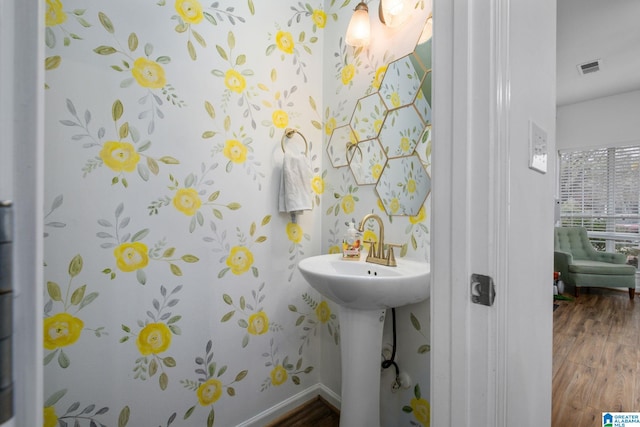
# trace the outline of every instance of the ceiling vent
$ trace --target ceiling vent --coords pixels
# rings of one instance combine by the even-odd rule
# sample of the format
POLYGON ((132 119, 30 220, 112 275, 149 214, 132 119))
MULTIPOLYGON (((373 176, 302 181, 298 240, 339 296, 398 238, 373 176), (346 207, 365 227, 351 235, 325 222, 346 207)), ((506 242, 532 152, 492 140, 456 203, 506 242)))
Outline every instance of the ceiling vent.
POLYGON ((593 73, 600 71, 601 67, 601 60, 597 59, 599 60, 594 60, 581 64, 577 65, 578 70, 581 75, 585 75, 593 73))

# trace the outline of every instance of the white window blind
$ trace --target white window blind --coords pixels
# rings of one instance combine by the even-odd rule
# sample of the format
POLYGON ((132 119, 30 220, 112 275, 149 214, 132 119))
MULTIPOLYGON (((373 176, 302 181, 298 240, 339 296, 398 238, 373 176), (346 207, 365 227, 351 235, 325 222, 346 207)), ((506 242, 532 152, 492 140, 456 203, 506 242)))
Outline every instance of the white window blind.
POLYGON ((562 226, 584 226, 591 232, 591 237, 601 232, 603 237, 630 242, 640 238, 638 227, 640 220, 640 146, 628 146, 593 149, 589 150, 560 152, 560 217, 562 226))

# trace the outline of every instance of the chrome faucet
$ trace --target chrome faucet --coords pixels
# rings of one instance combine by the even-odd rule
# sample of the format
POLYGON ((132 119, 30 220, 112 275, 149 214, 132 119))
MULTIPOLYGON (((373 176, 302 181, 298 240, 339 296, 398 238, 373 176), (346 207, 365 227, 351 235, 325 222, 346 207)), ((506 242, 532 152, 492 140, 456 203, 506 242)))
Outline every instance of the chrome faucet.
POLYGON ((370 219, 375 219, 379 226, 379 239, 377 249, 374 241, 365 241, 371 245, 366 259, 366 262, 395 267, 397 265, 393 251, 393 246, 398 247, 401 245, 389 244, 386 256, 385 257, 384 226, 382 219, 377 215, 372 213, 364 216, 361 221, 358 227, 358 232, 363 232, 366 222, 370 219))

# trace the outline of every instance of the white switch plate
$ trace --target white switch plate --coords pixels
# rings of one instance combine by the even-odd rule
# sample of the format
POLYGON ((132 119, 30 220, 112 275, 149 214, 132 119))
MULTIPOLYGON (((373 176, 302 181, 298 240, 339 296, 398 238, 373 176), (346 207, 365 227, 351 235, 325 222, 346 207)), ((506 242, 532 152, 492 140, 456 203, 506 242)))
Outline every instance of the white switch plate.
POLYGON ((548 158, 547 145, 547 132, 534 122, 530 120, 529 123, 529 147, 530 151, 529 162, 529 167, 534 170, 543 173, 547 173, 547 162, 548 158))

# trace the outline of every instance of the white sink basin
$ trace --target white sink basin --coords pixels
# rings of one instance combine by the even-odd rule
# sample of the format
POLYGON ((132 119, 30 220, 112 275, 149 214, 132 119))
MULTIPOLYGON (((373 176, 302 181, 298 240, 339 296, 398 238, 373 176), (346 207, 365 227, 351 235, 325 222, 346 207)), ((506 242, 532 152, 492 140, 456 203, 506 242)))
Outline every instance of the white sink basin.
POLYGON ((365 262, 365 253, 359 261, 343 260, 341 254, 329 254, 310 257, 299 262, 298 266, 303 276, 314 289, 339 305, 355 309, 368 310, 385 309, 420 302, 428 298, 430 294, 430 267, 429 263, 397 258, 397 267, 390 267, 365 262))

